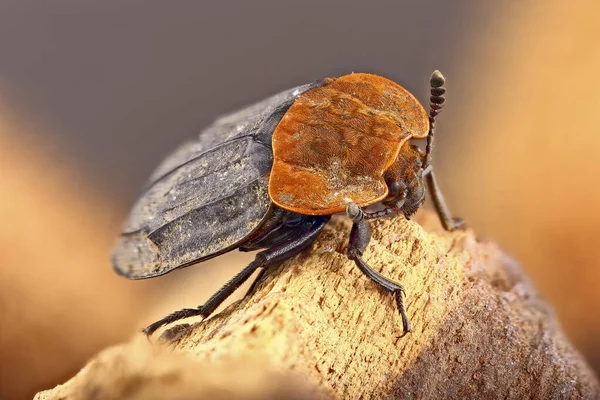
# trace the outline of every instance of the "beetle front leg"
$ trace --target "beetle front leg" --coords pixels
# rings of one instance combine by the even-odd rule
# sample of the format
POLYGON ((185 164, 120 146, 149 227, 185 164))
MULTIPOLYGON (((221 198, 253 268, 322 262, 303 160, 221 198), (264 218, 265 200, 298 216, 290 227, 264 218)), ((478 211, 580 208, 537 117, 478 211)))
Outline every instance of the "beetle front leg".
POLYGON ((428 187, 435 209, 445 230, 452 231, 456 229, 460 229, 464 227, 464 221, 460 218, 453 218, 448 208, 435 178, 431 165, 424 173, 428 187))
POLYGON ((390 216, 394 216, 402 213, 401 209, 405 202, 407 195, 407 190, 406 185, 400 182, 396 181, 389 186, 389 195, 395 198, 394 199, 393 202, 387 203, 382 210, 373 212, 369 212, 363 211, 364 219, 373 219, 384 218, 390 216))
POLYGON ((353 260, 359 269, 370 279, 384 289, 394 294, 397 306, 402 319, 403 327, 405 333, 411 332, 412 328, 406 314, 403 301, 404 289, 400 284, 390 279, 385 277, 373 269, 363 260, 362 255, 370 240, 370 229, 369 224, 362 209, 354 203, 349 203, 346 210, 347 216, 354 222, 351 230, 347 255, 349 259, 353 260))
POLYGON ((385 217, 398 215, 400 212, 398 208, 394 207, 386 207, 381 210, 373 212, 363 212, 364 214, 364 218, 368 220, 369 219, 374 219, 385 218, 385 217))

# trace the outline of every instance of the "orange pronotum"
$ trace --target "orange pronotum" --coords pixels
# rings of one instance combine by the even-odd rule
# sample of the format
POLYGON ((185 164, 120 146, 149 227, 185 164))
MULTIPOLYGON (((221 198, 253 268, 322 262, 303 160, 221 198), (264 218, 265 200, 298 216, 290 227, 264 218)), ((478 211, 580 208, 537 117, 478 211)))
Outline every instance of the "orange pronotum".
POLYGON ((423 138, 427 136, 429 125, 427 113, 415 97, 399 85, 385 78, 370 74, 358 73, 327 80, 325 86, 310 90, 299 96, 286 113, 276 128, 272 138, 274 161, 269 183, 269 194, 273 202, 281 208, 308 215, 326 215, 344 211, 347 203, 352 201, 363 207, 379 202, 386 197, 388 190, 382 174, 394 163, 402 145, 411 138, 423 138))

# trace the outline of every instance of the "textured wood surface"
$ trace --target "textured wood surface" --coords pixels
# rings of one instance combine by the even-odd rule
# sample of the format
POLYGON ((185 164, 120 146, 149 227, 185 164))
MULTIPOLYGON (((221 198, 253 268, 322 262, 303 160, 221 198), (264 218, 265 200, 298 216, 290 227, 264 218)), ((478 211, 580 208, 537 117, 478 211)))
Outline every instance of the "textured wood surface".
POLYGON ((68 383, 37 395, 37 399, 113 398, 117 399, 160 398, 160 393, 169 393, 170 398, 209 397, 208 393, 227 393, 224 398, 275 398, 285 393, 294 393, 300 397, 447 399, 481 398, 492 399, 594 399, 600 397, 600 384, 581 357, 565 338, 551 309, 540 299, 515 262, 491 242, 479 240, 470 232, 443 233, 431 212, 420 212, 415 223, 402 218, 373 222, 373 238, 365 254, 366 261, 387 276, 401 282, 407 290, 406 304, 414 333, 402 337, 402 326, 392 296, 381 291, 361 274, 345 255, 349 225, 342 219, 333 220, 311 250, 269 272, 253 294, 205 322, 167 331, 159 344, 149 345, 140 337, 102 353, 68 383))

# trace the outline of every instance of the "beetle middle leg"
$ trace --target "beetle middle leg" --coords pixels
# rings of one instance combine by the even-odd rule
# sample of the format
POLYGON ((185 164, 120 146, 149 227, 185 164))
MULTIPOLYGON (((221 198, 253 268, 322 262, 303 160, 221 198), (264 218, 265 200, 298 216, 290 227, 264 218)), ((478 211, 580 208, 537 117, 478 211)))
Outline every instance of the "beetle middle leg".
POLYGON ((370 229, 369 224, 362 209, 354 203, 349 203, 346 212, 348 216, 353 222, 349 242, 347 255, 349 259, 353 260, 359 269, 370 279, 384 289, 394 294, 397 306, 402 319, 403 327, 405 333, 411 332, 412 328, 406 314, 403 301, 404 289, 400 284, 390 279, 385 277, 373 269, 363 260, 362 255, 370 240, 370 229))
MULTIPOLYGON (((315 219, 326 219, 326 223, 330 218, 330 216, 309 216, 295 213, 274 207, 271 215, 268 220, 252 238, 239 247, 240 251, 244 252, 276 247, 283 245, 289 242, 312 228, 315 219)), ((266 273, 267 269, 263 267, 254 279, 244 296, 245 297, 254 291, 258 284, 266 273)), ((276 266, 272 264, 270 267, 276 266)))
POLYGON ((298 254, 303 250, 311 245, 317 238, 329 219, 328 215, 327 217, 315 217, 311 219, 312 224, 295 238, 285 243, 274 246, 258 253, 252 262, 214 294, 202 305, 196 308, 191 308, 179 310, 148 326, 143 332, 149 336, 158 329, 163 326, 188 317, 197 316, 201 316, 207 318, 216 310, 221 303, 225 300, 249 278, 257 269, 261 268, 265 269, 278 264, 298 254))

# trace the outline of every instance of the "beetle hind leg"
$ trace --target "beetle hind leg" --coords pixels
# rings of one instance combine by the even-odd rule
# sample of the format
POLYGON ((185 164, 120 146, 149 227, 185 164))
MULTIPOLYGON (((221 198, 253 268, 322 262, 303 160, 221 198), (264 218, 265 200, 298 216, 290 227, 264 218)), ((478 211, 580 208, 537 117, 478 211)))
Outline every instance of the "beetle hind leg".
POLYGON ((202 315, 200 308, 192 309, 183 309, 172 313, 160 320, 153 323, 144 329, 142 332, 149 336, 162 326, 169 324, 178 320, 188 318, 194 316, 202 315))
POLYGON ((258 253, 254 261, 252 262, 214 294, 201 306, 190 310, 190 308, 177 311, 150 325, 143 331, 146 335, 150 335, 163 326, 188 317, 197 316, 208 318, 218 307, 225 300, 248 279, 259 268, 265 269, 278 264, 298 254, 309 246, 316 240, 329 219, 329 217, 316 217, 311 220, 310 226, 303 230, 293 239, 281 244, 276 245, 258 253))
POLYGON ((146 327, 143 331, 148 336, 153 334, 156 330, 165 325, 170 324, 179 320, 195 316, 201 316, 205 318, 209 317, 216 308, 249 278, 262 264, 256 259, 235 276, 207 300, 205 304, 196 308, 187 308, 174 312, 146 327))
POLYGON ((349 203, 346 211, 348 216, 353 222, 348 247, 347 255, 349 259, 353 260, 361 272, 362 272, 370 279, 384 289, 394 295, 398 309, 402 319, 403 328, 405 333, 411 332, 412 330, 408 317, 407 317, 403 300, 404 293, 404 288, 397 282, 385 277, 370 267, 363 259, 362 255, 370 240, 370 229, 369 224, 362 209, 354 203, 349 203))

